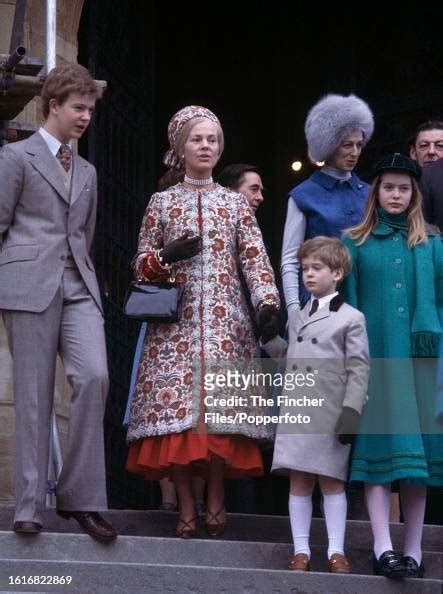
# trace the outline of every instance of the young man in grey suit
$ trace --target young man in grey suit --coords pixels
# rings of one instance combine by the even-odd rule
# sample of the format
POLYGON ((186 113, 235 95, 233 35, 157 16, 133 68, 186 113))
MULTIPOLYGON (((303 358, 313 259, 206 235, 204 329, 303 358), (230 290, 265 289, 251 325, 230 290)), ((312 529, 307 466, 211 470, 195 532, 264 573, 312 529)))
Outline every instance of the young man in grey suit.
POLYGON ((68 440, 63 466, 56 489, 57 513, 64 518, 74 518, 88 534, 102 541, 115 539, 116 532, 97 512, 107 508, 103 432, 103 416, 108 387, 108 377, 102 304, 93 264, 89 254, 94 233, 97 197, 95 167, 72 152, 71 142, 82 136, 89 124, 100 90, 87 70, 79 65, 70 64, 50 71, 42 90, 44 126, 28 139, 5 146, 0 153, 0 303, 13 362, 13 380, 16 416, 16 502, 14 532, 36 535, 41 529, 46 492, 49 449, 50 421, 53 399, 57 351, 61 357, 67 378, 72 388, 68 440))

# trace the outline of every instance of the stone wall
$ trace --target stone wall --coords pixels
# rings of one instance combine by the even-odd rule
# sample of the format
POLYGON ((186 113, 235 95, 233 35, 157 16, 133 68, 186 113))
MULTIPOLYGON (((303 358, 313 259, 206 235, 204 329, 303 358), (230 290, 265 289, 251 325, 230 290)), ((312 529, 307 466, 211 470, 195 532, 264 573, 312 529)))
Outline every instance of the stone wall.
POLYGON ((15 6, 15 0, 0 0, 0 54, 4 54, 9 52, 10 38, 11 33, 14 14, 15 6))
MULTIPOLYGON (((0 503, 14 502, 13 474, 14 444, 14 413, 12 387, 12 364, 8 349, 4 328, 0 318, 0 503)), ((57 64, 77 61, 77 33, 84 0, 59 0, 57 10, 57 64)), ((27 55, 45 60, 45 0, 28 0, 25 19, 23 44, 27 50, 27 55)), ((59 431, 63 449, 66 442, 69 411, 70 390, 63 372, 61 362, 57 361, 55 399, 59 431)), ((0 53, 8 53, 16 0, 0 0, 0 53)), ((38 126, 41 122, 41 113, 38 99, 36 98, 26 106, 16 119, 19 122, 38 126)))

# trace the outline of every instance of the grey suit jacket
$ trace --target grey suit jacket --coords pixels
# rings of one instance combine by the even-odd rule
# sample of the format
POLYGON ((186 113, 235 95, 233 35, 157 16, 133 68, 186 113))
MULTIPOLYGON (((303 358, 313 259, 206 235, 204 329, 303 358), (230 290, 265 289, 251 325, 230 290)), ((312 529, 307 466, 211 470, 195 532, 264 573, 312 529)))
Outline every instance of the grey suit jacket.
MULTIPOLYGON (((318 370, 311 393, 327 398, 326 408, 332 431, 343 406, 350 407, 360 413, 367 399, 367 391, 369 375, 369 350, 364 314, 344 302, 339 294, 331 302, 309 317, 309 304, 289 315, 289 344, 278 336, 261 346, 273 358, 286 358, 286 373, 295 372, 305 374, 318 370)), ((307 392, 304 387, 300 392, 307 392)))
POLYGON ((94 234, 97 202, 96 173, 92 165, 77 155, 73 159, 73 174, 70 200, 64 185, 62 173, 42 136, 37 132, 28 139, 7 145, 0 152, 0 309, 40 312, 47 308, 59 287, 69 249, 88 290, 102 312, 103 311, 94 267, 89 254, 94 234))

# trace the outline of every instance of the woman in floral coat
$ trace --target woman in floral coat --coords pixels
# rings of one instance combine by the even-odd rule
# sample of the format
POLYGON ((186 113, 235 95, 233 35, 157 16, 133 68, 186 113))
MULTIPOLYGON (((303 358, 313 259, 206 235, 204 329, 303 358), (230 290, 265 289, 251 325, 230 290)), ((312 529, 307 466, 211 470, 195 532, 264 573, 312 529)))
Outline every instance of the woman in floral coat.
POLYGON ((258 356, 251 321, 239 278, 239 265, 246 280, 261 328, 270 335, 277 333, 279 299, 272 270, 258 226, 244 197, 212 182, 212 171, 223 149, 223 133, 217 118, 208 108, 189 106, 179 111, 171 120, 167 131, 171 149, 165 155, 166 165, 187 171, 184 181, 152 197, 146 210, 140 233, 135 268, 136 277, 154 281, 172 276, 185 287, 182 305, 182 318, 178 323, 149 325, 145 338, 128 425, 129 451, 127 469, 155 480, 167 476, 175 480, 180 511, 177 535, 186 538, 195 536, 197 521, 190 477, 197 471, 208 479, 208 492, 206 528, 211 537, 223 533, 225 522, 223 479, 262 474, 262 462, 257 440, 269 437, 268 427, 252 422, 224 422, 217 413, 233 420, 237 412, 257 413, 250 391, 215 386, 208 371, 230 363, 233 371, 243 362, 258 356), (217 398, 233 397, 232 401, 211 408, 217 398))

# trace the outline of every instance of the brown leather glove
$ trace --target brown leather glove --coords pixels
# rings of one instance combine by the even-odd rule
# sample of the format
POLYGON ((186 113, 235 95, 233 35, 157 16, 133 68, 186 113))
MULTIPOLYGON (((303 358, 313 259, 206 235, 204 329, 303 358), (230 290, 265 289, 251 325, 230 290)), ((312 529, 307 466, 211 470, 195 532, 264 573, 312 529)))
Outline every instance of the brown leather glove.
POLYGON ((201 251, 201 236, 190 236, 191 232, 187 231, 180 237, 170 242, 161 250, 160 255, 163 261, 168 264, 193 257, 201 251))

